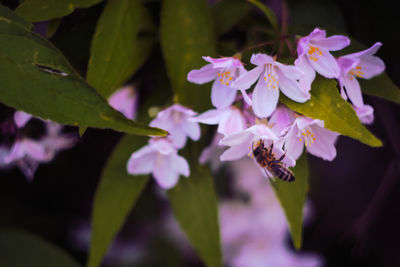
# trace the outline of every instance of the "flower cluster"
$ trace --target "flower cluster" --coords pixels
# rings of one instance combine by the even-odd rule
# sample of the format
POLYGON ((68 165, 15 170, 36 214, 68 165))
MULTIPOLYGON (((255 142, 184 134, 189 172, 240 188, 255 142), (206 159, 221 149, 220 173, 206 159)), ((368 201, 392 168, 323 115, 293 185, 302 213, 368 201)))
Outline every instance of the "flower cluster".
MULTIPOLYGON (((339 134, 324 128, 324 121, 313 119, 297 113, 278 103, 280 91, 295 102, 304 103, 310 99, 311 85, 317 73, 326 78, 339 80, 342 98, 350 100, 358 116, 363 123, 373 123, 373 110, 371 106, 364 104, 357 78, 363 78, 368 79, 383 72, 385 68, 383 61, 374 55, 382 44, 377 43, 367 50, 335 58, 330 52, 340 50, 349 45, 350 41, 347 37, 339 35, 327 37, 324 30, 316 28, 312 33, 298 40, 297 52, 298 56, 293 65, 288 65, 278 62, 276 57, 260 53, 252 55, 250 62, 257 67, 247 71, 239 59, 235 57, 227 57, 215 59, 208 57, 202 57, 209 63, 200 69, 189 72, 187 78, 191 82, 199 84, 213 81, 211 99, 215 109, 207 111, 193 118, 192 121, 214 125, 218 125, 217 134, 212 145, 204 151, 200 160, 202 164, 213 157, 211 152, 221 150, 215 147, 219 145, 230 147, 219 156, 221 161, 237 160, 248 154, 252 154, 254 148, 261 139, 269 147, 273 147, 273 152, 277 159, 286 153, 282 158, 284 164, 289 167, 293 166, 302 153, 305 146, 308 153, 329 161, 333 160, 336 156, 335 143, 339 134), (255 83, 253 92, 248 94, 247 90, 255 83), (241 95, 236 95, 237 91, 241 91, 241 95)), ((274 176, 267 171, 262 171, 268 176, 274 176)))
POLYGON ((188 137, 193 140, 198 140, 200 137, 200 128, 197 122, 190 121, 196 113, 193 111, 178 104, 175 104, 170 107, 158 113, 157 117, 150 123, 150 126, 161 128, 169 132, 168 136, 163 138, 157 137, 151 138, 148 145, 145 146, 132 154, 127 164, 128 173, 135 175, 152 173, 158 184, 163 188, 167 189, 175 186, 178 181, 180 175, 188 177, 190 173, 189 166, 186 160, 182 156, 178 155, 178 150, 184 147, 188 137))
POLYGON ((59 151, 72 147, 76 141, 76 135, 69 133, 64 133, 62 125, 49 121, 43 121, 31 115, 21 111, 17 111, 0 123, 0 131, 1 135, 0 146, 0 168, 8 168, 16 166, 23 172, 28 180, 32 181, 35 173, 40 163, 47 163, 51 161, 59 151))
MULTIPOLYGON (((323 121, 299 114, 278 103, 280 92, 294 101, 301 103, 307 102, 311 97, 310 90, 317 73, 329 79, 338 79, 342 97, 350 100, 356 113, 363 123, 371 123, 373 119, 373 110, 371 106, 364 104, 357 78, 370 78, 384 71, 384 62, 374 55, 382 44, 377 43, 367 50, 335 58, 330 52, 340 50, 349 45, 350 41, 347 37, 339 35, 327 37, 325 31, 317 28, 312 32, 298 40, 297 52, 298 56, 293 65, 288 65, 277 61, 276 57, 260 53, 252 55, 250 62, 256 67, 247 71, 238 57, 211 58, 207 56, 202 58, 210 64, 189 72, 187 78, 190 82, 201 84, 213 81, 211 93, 211 102, 215 108, 198 115, 193 111, 178 104, 172 106, 158 113, 157 117, 149 125, 161 128, 169 132, 169 136, 164 138, 151 138, 148 145, 133 153, 129 160, 127 167, 130 174, 152 174, 162 188, 172 188, 177 182, 180 175, 189 176, 189 166, 185 159, 178 155, 178 150, 184 147, 187 139, 198 140, 200 136, 199 123, 218 125, 216 134, 211 145, 204 150, 199 159, 200 163, 211 162, 215 168, 220 163, 215 157, 218 153, 221 161, 237 160, 247 155, 252 155, 254 147, 262 142, 266 148, 272 148, 273 155, 287 167, 293 167, 306 146, 306 152, 331 162, 336 156, 335 144, 339 134, 326 129, 323 121), (253 91, 249 94, 248 90, 255 84, 253 91), (230 147, 222 152, 221 146, 230 147)), ((263 168, 262 173, 268 177, 273 177, 275 174, 263 168)))

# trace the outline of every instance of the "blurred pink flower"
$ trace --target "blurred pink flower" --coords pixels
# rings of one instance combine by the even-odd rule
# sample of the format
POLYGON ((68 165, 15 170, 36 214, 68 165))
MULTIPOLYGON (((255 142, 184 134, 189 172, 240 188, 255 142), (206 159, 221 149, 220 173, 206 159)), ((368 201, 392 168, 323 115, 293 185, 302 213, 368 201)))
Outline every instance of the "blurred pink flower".
MULTIPOLYGON (((43 136, 36 140, 29 137, 17 134, 17 137, 9 148, 3 147, 1 148, 0 159, 0 167, 4 168, 8 166, 18 166, 30 182, 34 177, 36 170, 40 163, 46 163, 51 161, 59 151, 72 147, 76 141, 76 136, 73 134, 62 133, 62 126, 56 123, 49 121, 43 121, 47 130, 43 136)), ((14 114, 14 122, 18 129, 23 129, 32 117, 33 116, 21 111, 16 111, 14 114)))
POLYGON ((179 104, 175 104, 170 107, 159 112, 154 120, 150 124, 150 126, 160 128, 165 130, 169 132, 168 138, 172 140, 173 146, 178 149, 185 147, 187 137, 189 137, 193 140, 197 141, 200 137, 201 132, 198 123, 191 120, 191 118, 197 114, 197 113, 179 104))
POLYGON ((159 186, 166 189, 172 188, 178 181, 180 175, 188 177, 190 173, 189 166, 186 160, 177 154, 177 149, 173 146, 172 141, 166 138, 154 138, 149 141, 149 144, 143 147, 131 155, 128 161, 127 166, 128 173, 135 175, 152 173, 159 186))
POLYGON ((245 124, 245 120, 241 112, 238 108, 233 106, 223 109, 212 109, 205 112, 197 116, 192 118, 191 121, 199 122, 201 123, 215 125, 213 124, 218 124, 217 132, 222 134, 225 136, 230 135, 230 134, 244 130, 246 126, 245 124))
POLYGON ((136 116, 137 108, 137 95, 133 87, 131 86, 125 86, 113 93, 108 99, 110 106, 124 114, 128 119, 134 120, 136 116))
POLYGON ((210 163, 211 168, 214 172, 218 170, 219 169, 223 162, 221 162, 219 158, 224 151, 224 150, 223 146, 219 145, 220 140, 224 137, 223 136, 222 134, 216 133, 214 136, 212 141, 210 145, 204 148, 200 155, 199 159, 199 163, 203 165, 207 163, 210 163))
POLYGON ((303 116, 298 116, 289 129, 285 139, 285 146, 288 155, 297 160, 300 156, 302 154, 304 145, 306 146, 307 152, 322 159, 332 161, 336 156, 336 152, 335 143, 339 134, 324 128, 324 122, 317 119, 313 119, 303 116))
POLYGON ((289 126, 292 124, 295 119, 296 114, 295 113, 295 112, 289 109, 285 106, 280 104, 271 116, 268 122, 278 137, 280 137, 286 134, 289 126))
MULTIPOLYGON (((203 57, 203 59, 210 63, 197 70, 193 70, 189 72, 187 77, 188 81, 198 84, 207 83, 214 80, 212 87, 211 98, 212 103, 216 108, 221 109, 227 108, 234 102, 236 94, 236 88, 232 86, 232 82, 234 82, 237 77, 245 73, 246 71, 240 60, 234 57, 213 58, 209 57, 203 57)), ((251 103, 250 99, 244 90, 240 90, 246 102, 251 103)))
POLYGON ((334 51, 342 49, 350 44, 350 39, 344 36, 337 35, 326 37, 326 31, 316 28, 308 35, 301 38, 298 42, 297 50, 298 56, 294 64, 301 69, 305 73, 300 79, 300 84, 306 91, 310 91, 312 83, 315 77, 315 71, 327 78, 338 78, 341 72, 338 64, 335 58, 330 53, 330 51, 334 51))
POLYGON ((228 265, 234 267, 262 267, 266 266, 299 267, 314 267, 321 266, 323 261, 319 255, 314 254, 296 253, 289 248, 286 243, 288 225, 283 211, 270 185, 266 183, 262 176, 254 166, 253 162, 249 159, 245 158, 231 165, 232 172, 234 180, 234 190, 246 194, 249 199, 245 202, 238 200, 226 200, 220 203, 220 218, 221 234, 224 256, 224 262, 228 265))
POLYGON ((341 74, 338 78, 341 89, 341 95, 347 100, 346 93, 354 106, 360 107, 364 106, 361 89, 359 83, 356 78, 360 78, 369 79, 373 77, 382 73, 385 69, 385 65, 383 61, 379 58, 374 55, 377 51, 382 45, 379 41, 372 46, 365 50, 340 57, 339 57, 337 61, 341 69, 341 74))
POLYGON ((254 54, 251 58, 251 63, 258 66, 250 71, 240 76, 232 85, 232 87, 243 90, 247 89, 258 80, 252 96, 252 107, 255 114, 256 115, 261 118, 269 117, 276 108, 279 97, 279 89, 288 97, 297 102, 305 102, 310 98, 310 94, 302 89, 297 81, 303 74, 301 70, 295 66, 291 66, 285 65, 274 60, 274 58, 264 54, 254 54))

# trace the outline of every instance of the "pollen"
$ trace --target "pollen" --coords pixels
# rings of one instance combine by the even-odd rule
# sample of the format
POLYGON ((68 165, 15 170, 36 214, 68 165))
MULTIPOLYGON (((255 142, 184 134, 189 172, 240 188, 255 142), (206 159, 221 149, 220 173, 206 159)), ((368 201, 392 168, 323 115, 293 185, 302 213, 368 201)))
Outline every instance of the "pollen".
POLYGON ((272 89, 277 90, 278 88, 279 81, 278 80, 278 76, 276 71, 276 67, 271 64, 266 64, 265 75, 263 78, 265 81, 268 89, 270 90, 272 89))
POLYGON ((314 61, 316 61, 319 59, 316 57, 321 56, 322 56, 322 51, 317 47, 310 45, 309 47, 308 54, 310 59, 314 61))
MULTIPOLYGON (((316 138, 314 134, 308 129, 307 129, 301 133, 304 138, 305 144, 306 147, 312 145, 316 140, 316 138)), ((300 138, 299 141, 302 142, 303 140, 304 139, 300 138)))
POLYGON ((225 71, 221 73, 217 73, 217 75, 221 77, 219 80, 221 84, 228 86, 229 84, 228 82, 233 80, 233 76, 230 74, 233 72, 229 71, 225 71))

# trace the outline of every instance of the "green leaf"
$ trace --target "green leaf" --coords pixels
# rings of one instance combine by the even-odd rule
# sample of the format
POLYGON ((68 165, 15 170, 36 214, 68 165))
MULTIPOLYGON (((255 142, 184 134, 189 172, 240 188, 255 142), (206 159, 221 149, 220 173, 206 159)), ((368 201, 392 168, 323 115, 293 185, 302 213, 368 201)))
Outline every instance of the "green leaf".
POLYGON ((196 169, 192 161, 191 166, 191 174, 189 178, 181 177, 177 186, 168 191, 168 198, 174 214, 181 227, 186 234, 188 238, 200 257, 209 267, 222 266, 222 255, 220 245, 220 236, 218 222, 218 205, 212 177, 209 171, 204 166, 197 166, 196 169))
POLYGON ((149 42, 149 38, 138 40, 138 35, 140 27, 147 26, 143 23, 151 24, 151 19, 146 9, 141 5, 139 0, 115 0, 108 1, 102 14, 99 19, 95 34, 92 41, 91 52, 91 57, 89 63, 87 77, 88 82, 102 95, 107 97, 127 80, 142 65, 149 54, 152 45, 149 42))
POLYGON ((210 92, 211 86, 208 84, 201 86, 193 84, 187 81, 187 75, 190 70, 202 67, 206 62, 200 57, 205 56, 213 56, 216 54, 215 49, 216 40, 213 30, 212 17, 204 0, 162 0, 161 25, 161 44, 168 73, 177 102, 181 104, 199 111, 204 110, 210 106, 210 92))
POLYGON ((247 15, 249 10, 249 5, 245 1, 241 0, 221 0, 214 5, 211 10, 214 20, 216 31, 219 36, 225 33, 233 27, 242 19, 247 15))
POLYGON ((31 22, 36 22, 50 20, 55 18, 59 18, 67 15, 73 12, 75 8, 85 8, 89 7, 98 3, 103 0, 26 0, 15 9, 16 13, 27 20, 31 22))
POLYGON ((374 96, 379 97, 386 100, 400 104, 400 91, 399 87, 397 87, 386 73, 380 75, 369 80, 362 79, 358 79, 363 93, 374 96))
POLYGON ((56 32, 62 20, 61 18, 55 18, 57 19, 53 19, 48 22, 48 28, 47 26, 46 36, 48 39, 52 37, 56 32))
POLYGON ((296 166, 292 170, 295 176, 295 181, 289 183, 278 179, 270 180, 275 193, 285 213, 288 223, 293 243, 296 249, 300 249, 302 242, 303 220, 303 208, 305 203, 308 190, 308 166, 306 153, 303 154, 296 162, 296 166))
POLYGON ((258 7, 265 15, 273 27, 276 31, 279 31, 279 27, 277 19, 275 13, 268 7, 262 3, 257 0, 249 0, 247 1, 258 7))
POLYGON ((142 137, 132 136, 125 136, 117 145, 112 154, 103 171, 100 183, 97 189, 93 206, 92 223, 92 236, 88 264, 87 266, 92 267, 99 266, 111 242, 124 223, 130 211, 133 207, 148 181, 148 175, 134 176, 128 174, 126 168, 127 163, 130 156, 133 152, 145 144, 146 139, 142 137))
POLYGON ((41 238, 23 230, 9 229, 3 229, 0 233, 0 265, 10 267, 27 267, 25 266, 34 267, 79 267, 80 265, 70 256, 64 251, 41 238))
POLYGON ((324 127, 330 130, 358 140, 363 143, 373 147, 377 147, 382 146, 381 141, 374 136, 360 121, 351 105, 341 97, 338 91, 336 81, 331 79, 326 79, 319 76, 313 81, 311 95, 311 99, 304 103, 298 103, 291 100, 283 95, 280 97, 281 102, 291 109, 311 118, 323 120, 325 123, 324 127))
POLYGON ((30 31, 28 24, 15 17, 15 13, 0 5, 0 101, 7 105, 34 115, 43 119, 47 119, 64 124, 86 127, 107 128, 138 135, 164 135, 165 131, 147 126, 127 119, 120 113, 111 108, 105 100, 79 76, 60 52, 49 41, 30 31))

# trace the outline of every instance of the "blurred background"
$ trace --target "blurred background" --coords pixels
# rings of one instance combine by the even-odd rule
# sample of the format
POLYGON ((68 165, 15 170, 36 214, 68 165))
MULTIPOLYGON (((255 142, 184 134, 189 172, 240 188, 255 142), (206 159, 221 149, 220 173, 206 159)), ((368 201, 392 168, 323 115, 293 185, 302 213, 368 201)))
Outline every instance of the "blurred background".
MULTIPOLYGON (((355 140, 341 136, 337 144, 337 157, 332 163, 309 155, 310 175, 310 210, 304 232, 303 251, 321 256, 324 262, 321 266, 400 266, 399 244, 400 236, 400 140, 400 106, 384 100, 364 95, 364 101, 375 109, 375 122, 368 127, 385 145, 380 148, 371 148, 355 140)), ((28 182, 23 173, 15 168, 0 171, 0 227, 23 228, 42 237, 67 251, 83 265, 86 261, 90 227, 90 220, 93 197, 104 165, 121 135, 109 130, 88 129, 72 148, 59 153, 52 162, 40 165, 32 182, 28 182)), ((161 190, 152 181, 145 189, 104 262, 104 266, 202 266, 170 216, 169 206, 161 190)), ((299 24, 337 29, 348 34, 368 47, 378 41, 384 43, 378 54, 386 64, 386 71, 396 85, 400 86, 400 38, 398 32, 400 21, 395 2, 387 0, 377 1, 293 1, 286 1, 289 8, 289 21, 296 28, 299 24)), ((63 18, 57 31, 50 40, 62 51, 76 69, 84 76, 88 62, 90 44, 97 20, 105 5, 101 3, 88 9, 79 9, 63 18)), ((258 22, 260 27, 265 24, 263 15, 249 4, 236 26, 219 37, 219 54, 229 56, 247 44, 255 42, 257 38, 250 40, 249 33, 244 25, 258 22)), ((151 69, 164 67, 160 65, 161 50, 158 43, 153 49, 149 60, 132 78, 140 95, 139 103, 144 102, 158 84, 165 82, 166 77, 151 77, 151 69)), ((216 184, 223 200, 230 197, 225 184, 233 182, 228 165, 215 175, 216 184)), ((160 0, 143 1, 150 10, 155 23, 159 23, 160 0)), ((264 1, 281 18, 282 0, 264 1)), ((3 0, 2 4, 14 9, 18 5, 17 1, 3 0)), ((290 237, 286 232, 286 244, 291 250, 290 237)), ((6 108, 0 105, 0 110, 5 114, 6 108)), ((78 135, 77 129, 68 129, 78 135)), ((35 26, 40 31, 40 23, 35 26)), ((210 6, 216 1, 209 1, 210 6)))

